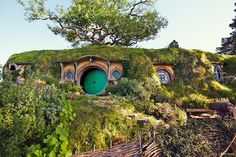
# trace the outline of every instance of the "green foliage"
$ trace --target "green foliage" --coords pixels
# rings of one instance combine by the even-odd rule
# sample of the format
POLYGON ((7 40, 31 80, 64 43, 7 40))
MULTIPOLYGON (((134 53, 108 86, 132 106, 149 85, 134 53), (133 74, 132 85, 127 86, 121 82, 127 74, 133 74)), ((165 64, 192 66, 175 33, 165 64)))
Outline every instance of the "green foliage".
POLYGON ((157 80, 156 73, 156 71, 155 71, 151 61, 147 56, 142 53, 138 53, 134 54, 131 54, 128 63, 127 72, 127 76, 128 78, 135 79, 139 81, 146 81, 150 78, 152 78, 157 80))
POLYGON ((187 122, 187 116, 186 112, 177 107, 174 109, 174 113, 176 117, 176 121, 178 125, 179 124, 181 126, 185 125, 187 122))
POLYGON ((173 157, 182 157, 182 156, 186 157, 197 156, 201 157, 210 156, 218 156, 222 152, 223 152, 228 145, 229 141, 232 139, 235 134, 236 128, 236 123, 234 119, 228 118, 222 119, 189 119, 186 125, 180 126, 172 125, 168 128, 159 126, 156 132, 157 143, 159 143, 162 150, 162 156, 173 157))
POLYGON ((1 64, 0 65, 0 81, 2 81, 3 77, 3 68, 1 64))
MULTIPOLYGON (((224 97, 228 97, 231 102, 236 103, 236 83, 231 81, 217 82, 219 81, 214 80, 212 72, 212 66, 211 62, 225 62, 224 70, 230 77, 235 75, 234 69, 236 68, 235 56, 224 56, 198 50, 188 50, 179 48, 163 49, 157 49, 159 50, 151 49, 129 48, 111 46, 87 46, 79 49, 63 50, 52 51, 54 50, 48 50, 27 52, 20 54, 12 55, 8 62, 29 62, 34 61, 35 63, 36 69, 43 69, 48 71, 48 75, 57 76, 51 71, 53 71, 59 75, 60 71, 59 64, 56 64, 57 61, 64 60, 72 60, 88 54, 100 56, 108 59, 109 60, 124 60, 123 69, 124 67, 124 76, 128 78, 134 78, 140 82, 150 98, 156 102, 168 102, 172 103, 177 99, 181 100, 182 97, 187 97, 186 93, 193 93, 203 95, 211 99, 224 97), (173 66, 175 73, 175 78, 170 84, 158 86, 156 83, 151 83, 158 81, 154 78, 157 76, 155 71, 152 66, 152 62, 159 63, 165 63, 174 64, 173 66)), ((70 87, 66 87, 64 91, 70 91, 70 87)), ((40 75, 44 72, 41 70, 40 75)))
POLYGON ((174 123, 176 120, 176 115, 175 115, 173 107, 169 104, 167 103, 162 103, 164 104, 159 103, 158 105, 157 103, 157 117, 161 118, 162 119, 166 122, 169 123, 174 123))
POLYGON ((51 20, 57 24, 54 26, 49 26, 49 29, 55 33, 60 35, 65 38, 75 46, 87 42, 98 45, 117 45, 130 46, 136 44, 137 42, 151 39, 155 38, 160 29, 167 25, 167 21, 158 14, 154 7, 155 1, 141 1, 141 3, 135 1, 123 0, 92 0, 88 1, 84 0, 73 0, 71 6, 66 9, 59 7, 58 12, 53 12, 45 7, 44 1, 40 1, 30 0, 31 1, 18 0, 25 8, 27 10, 26 14, 28 21, 41 20, 51 20))
MULTIPOLYGON (((218 47, 217 49, 218 53, 225 54, 230 54, 235 55, 236 53, 235 45, 235 41, 236 25, 236 18, 234 18, 232 23, 230 24, 229 25, 233 31, 230 33, 230 37, 222 38, 221 43, 221 47, 218 47)), ((234 5, 236 6, 236 2, 234 5)), ((236 10, 233 11, 236 12, 236 10)))
POLYGON ((50 75, 41 75, 40 78, 40 80, 45 81, 45 83, 49 85, 53 85, 53 84, 57 86, 59 85, 59 79, 56 78, 50 75))
POLYGON ((224 56, 225 58, 225 65, 223 71, 224 69, 224 73, 225 72, 229 75, 235 75, 236 61, 236 56, 224 56))
POLYGON ((192 108, 207 108, 208 104, 212 102, 213 100, 214 99, 209 99, 209 98, 201 94, 191 94, 187 96, 181 98, 183 102, 183 107, 192 108))
POLYGON ((144 86, 145 90, 150 92, 150 98, 148 98, 156 103, 171 102, 173 102, 174 96, 173 98, 173 93, 169 92, 165 87, 160 85, 159 83, 160 82, 153 79, 150 79, 144 83, 144 86))
POLYGON ((74 92, 78 92, 83 93, 82 87, 78 85, 74 85, 76 86, 71 87, 70 91, 74 92))
POLYGON ((60 88, 64 91, 68 92, 71 91, 71 90, 74 85, 74 83, 70 81, 65 81, 67 82, 64 82, 60 84, 60 88))
POLYGON ((48 135, 47 136, 43 141, 44 145, 37 144, 37 145, 34 144, 29 147, 27 153, 27 157, 40 157, 45 156, 54 157, 59 156, 64 157, 68 157, 72 155, 71 150, 68 149, 68 145, 69 141, 68 142, 69 132, 69 125, 71 121, 73 121, 76 115, 73 111, 73 110, 72 106, 69 101, 65 100, 64 96, 63 98, 62 96, 62 101, 63 105, 62 109, 60 113, 60 123, 56 126, 55 131, 48 135))
POLYGON ((92 150, 96 145, 96 149, 109 146, 110 142, 113 141, 113 142, 122 137, 123 141, 134 138, 137 132, 136 127, 137 129, 136 123, 134 120, 124 117, 118 113, 115 109, 111 108, 101 107, 97 106, 94 104, 88 104, 87 101, 91 100, 91 97, 84 97, 84 99, 81 95, 78 99, 71 102, 77 115, 76 119, 73 122, 70 127, 69 143, 69 147, 75 152, 82 152, 92 150))
POLYGON ((62 104, 60 97, 61 92, 54 86, 47 86, 40 88, 36 88, 34 81, 30 79, 22 85, 16 85, 11 82, 11 78, 7 78, 4 82, 1 83, 0 88, 1 95, 0 96, 0 140, 5 142, 0 144, 0 156, 18 156, 23 155, 25 150, 24 148, 34 143, 39 143, 43 140, 44 135, 51 131, 54 126, 58 124, 59 120, 58 117, 61 110, 62 104))
POLYGON ((180 126, 181 126, 185 125, 187 121, 187 117, 186 112, 177 107, 174 107, 167 103, 158 103, 160 104, 156 104, 157 108, 156 113, 157 118, 160 118, 166 122, 166 123, 171 124, 176 124, 180 126))
POLYGON ((162 153, 163 156, 170 157, 180 157, 185 156, 183 157, 201 156, 199 157, 209 156, 209 153, 213 153, 211 149, 210 144, 203 135, 199 133, 195 133, 193 129, 188 128, 188 126, 180 127, 182 128, 177 128, 173 126, 169 127, 171 128, 165 129, 164 129, 162 133, 159 134, 157 142, 161 143, 162 153))
POLYGON ((109 85, 108 89, 107 90, 108 94, 110 91, 112 94, 116 94, 116 95, 132 97, 136 99, 144 100, 149 98, 150 97, 150 93, 147 91, 145 89, 142 85, 143 84, 137 81, 137 80, 125 78, 121 78, 118 82, 117 84, 113 84, 109 85))
POLYGON ((24 70, 22 74, 21 75, 22 77, 26 79, 31 77, 32 73, 36 72, 34 70, 33 72, 33 67, 30 65, 26 65, 24 68, 24 70))

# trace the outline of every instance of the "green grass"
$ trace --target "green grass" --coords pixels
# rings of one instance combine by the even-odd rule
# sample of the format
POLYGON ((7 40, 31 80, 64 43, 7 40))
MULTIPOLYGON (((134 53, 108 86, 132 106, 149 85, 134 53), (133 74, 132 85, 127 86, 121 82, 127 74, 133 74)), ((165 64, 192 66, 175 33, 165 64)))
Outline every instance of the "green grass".
POLYGON ((82 152, 92 150, 95 145, 97 149, 109 146, 111 141, 114 143, 120 141, 124 141, 135 138, 138 132, 141 128, 139 128, 135 121, 120 114, 116 110, 112 108, 102 107, 98 106, 95 104, 89 104, 85 101, 90 100, 96 100, 96 97, 84 96, 80 96, 75 100, 71 102, 75 109, 73 109, 77 116, 73 122, 71 123, 70 128, 69 146, 73 151, 73 152, 77 151, 82 152))
MULTIPOLYGON (((174 48, 170 49, 166 48, 160 49, 127 48, 126 48, 127 47, 105 46, 88 46, 80 48, 75 49, 57 50, 46 50, 25 52, 11 56, 7 62, 34 62, 36 69, 38 69, 43 73, 54 76, 58 79, 60 78, 60 65, 55 63, 58 61, 75 60, 85 55, 97 55, 108 59, 109 60, 125 60, 129 63, 131 56, 148 56, 152 62, 163 63, 170 63, 174 64, 174 69, 176 77, 174 81, 170 84, 166 85, 166 91, 173 94, 176 99, 186 96, 186 93, 191 94, 201 94, 209 97, 210 98, 229 97, 232 101, 236 102, 236 83, 234 82, 223 83, 215 81, 213 77, 211 69, 212 65, 211 62, 220 62, 225 63, 224 70, 227 74, 232 75, 236 75, 236 56, 220 55, 214 54, 212 53, 194 49, 190 50, 179 48, 174 48)), ((127 66, 129 67, 124 66, 125 73, 124 75, 126 76, 128 69, 131 69, 132 65, 127 66)), ((140 64, 138 63, 132 63, 135 64, 140 64)), ((149 66, 147 65, 141 65, 144 66, 149 66)), ((144 68, 138 68, 141 69, 146 69, 144 68)))

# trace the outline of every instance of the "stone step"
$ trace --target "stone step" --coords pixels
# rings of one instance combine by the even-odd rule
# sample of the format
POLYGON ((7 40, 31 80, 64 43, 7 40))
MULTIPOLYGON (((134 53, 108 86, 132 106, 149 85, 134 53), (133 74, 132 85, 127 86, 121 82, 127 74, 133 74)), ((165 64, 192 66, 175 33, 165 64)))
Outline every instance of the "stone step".
POLYGON ((132 114, 127 114, 126 116, 130 117, 131 118, 135 118, 139 115, 134 113, 132 114))
POLYGON ((112 107, 107 105, 101 104, 97 104, 97 106, 105 108, 110 108, 112 107))
POLYGON ((122 108, 118 105, 112 105, 110 106, 116 109, 116 110, 120 110, 122 108))
POLYGON ((113 99, 109 96, 100 96, 99 95, 98 100, 110 100, 113 99))
POLYGON ((149 118, 144 118, 142 119, 137 119, 137 122, 142 124, 147 123, 149 122, 149 118))

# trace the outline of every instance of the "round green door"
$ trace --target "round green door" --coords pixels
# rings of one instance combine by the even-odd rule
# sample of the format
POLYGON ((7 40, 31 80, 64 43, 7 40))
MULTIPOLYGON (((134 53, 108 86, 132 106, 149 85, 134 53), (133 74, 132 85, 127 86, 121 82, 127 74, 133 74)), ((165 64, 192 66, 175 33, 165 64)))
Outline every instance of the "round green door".
POLYGON ((107 80, 105 72, 101 70, 97 69, 92 69, 85 73, 83 87, 84 85, 84 90, 86 93, 95 95, 98 94, 103 91, 106 86, 107 80))

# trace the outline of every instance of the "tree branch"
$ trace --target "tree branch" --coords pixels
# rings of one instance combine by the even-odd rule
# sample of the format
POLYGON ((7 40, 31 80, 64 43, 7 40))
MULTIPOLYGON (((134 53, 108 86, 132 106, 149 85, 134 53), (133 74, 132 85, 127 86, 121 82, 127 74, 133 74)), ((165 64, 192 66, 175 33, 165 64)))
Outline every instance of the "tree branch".
POLYGON ((137 16, 137 14, 133 14, 133 12, 136 8, 138 5, 147 3, 149 0, 140 0, 140 1, 134 4, 133 4, 132 8, 131 8, 129 13, 127 14, 130 16, 137 16))

